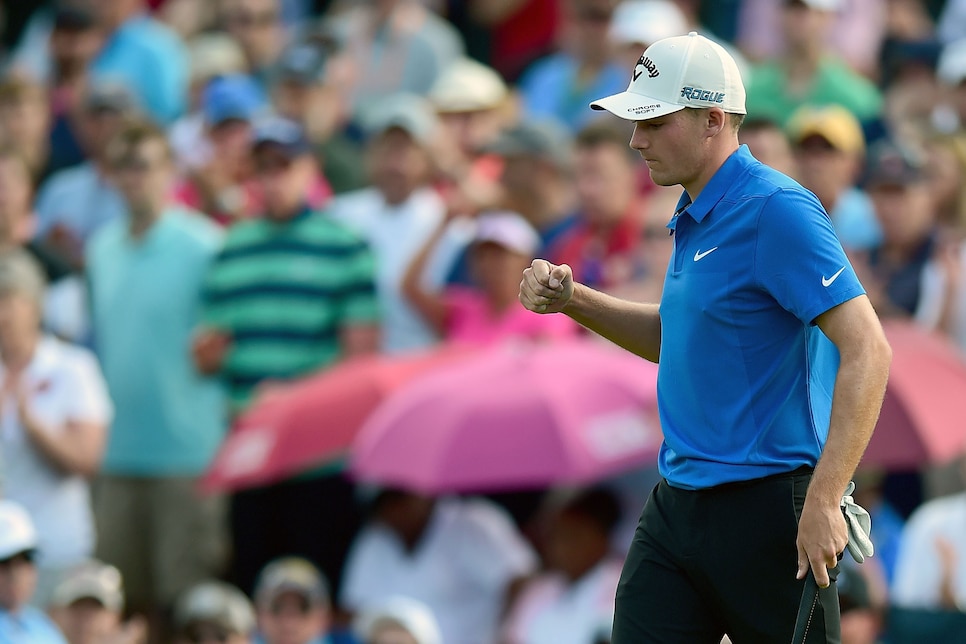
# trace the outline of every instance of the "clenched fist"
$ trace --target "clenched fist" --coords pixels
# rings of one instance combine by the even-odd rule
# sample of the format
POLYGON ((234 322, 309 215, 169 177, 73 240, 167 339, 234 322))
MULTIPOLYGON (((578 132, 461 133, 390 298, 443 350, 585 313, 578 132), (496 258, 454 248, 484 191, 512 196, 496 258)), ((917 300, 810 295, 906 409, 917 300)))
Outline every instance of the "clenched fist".
POLYGON ((526 309, 539 313, 556 313, 562 311, 570 301, 574 292, 574 282, 571 268, 566 264, 554 265, 544 259, 535 259, 524 272, 520 287, 519 299, 526 309))

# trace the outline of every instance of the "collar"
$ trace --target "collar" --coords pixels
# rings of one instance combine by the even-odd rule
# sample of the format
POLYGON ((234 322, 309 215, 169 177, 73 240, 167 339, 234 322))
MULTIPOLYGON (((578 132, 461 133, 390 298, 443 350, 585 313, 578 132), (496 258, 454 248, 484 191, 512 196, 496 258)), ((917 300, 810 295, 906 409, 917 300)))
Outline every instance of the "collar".
POLYGON ((738 176, 755 161, 747 145, 743 144, 725 160, 721 167, 717 170, 699 194, 696 201, 692 202, 688 192, 684 191, 678 202, 674 216, 667 226, 670 230, 674 230, 677 217, 682 214, 687 214, 694 220, 700 224, 731 187, 738 176))

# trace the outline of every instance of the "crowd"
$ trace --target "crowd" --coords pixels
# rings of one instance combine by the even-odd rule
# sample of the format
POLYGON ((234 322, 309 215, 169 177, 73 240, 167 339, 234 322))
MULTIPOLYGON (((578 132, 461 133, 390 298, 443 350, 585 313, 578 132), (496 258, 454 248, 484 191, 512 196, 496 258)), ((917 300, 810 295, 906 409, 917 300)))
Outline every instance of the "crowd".
MULTIPOLYGON (((363 354, 403 355, 453 341, 487 347, 510 339, 552 342, 583 333, 565 317, 532 315, 516 301, 521 273, 535 256, 570 265, 583 284, 632 299, 658 300, 671 250, 667 226, 681 189, 656 186, 629 143, 629 125, 588 108, 592 100, 624 90, 643 50, 654 41, 695 30, 720 42, 740 61, 749 112, 738 136, 758 159, 794 177, 821 200, 880 317, 908 319, 966 349, 966 2, 959 0, 224 0, 53 0, 2 4, 0 101, 0 644, 194 642, 289 644, 595 644, 606 641, 627 534, 656 475, 651 469, 589 488, 441 498, 358 485, 334 462, 276 484, 220 495, 202 495, 197 483, 235 420, 271 389, 363 354)), ((845 644, 873 644, 915 610, 954 620, 966 612, 966 466, 902 473, 860 469, 856 499, 871 511, 878 555, 863 565, 844 565, 839 585, 845 644)))

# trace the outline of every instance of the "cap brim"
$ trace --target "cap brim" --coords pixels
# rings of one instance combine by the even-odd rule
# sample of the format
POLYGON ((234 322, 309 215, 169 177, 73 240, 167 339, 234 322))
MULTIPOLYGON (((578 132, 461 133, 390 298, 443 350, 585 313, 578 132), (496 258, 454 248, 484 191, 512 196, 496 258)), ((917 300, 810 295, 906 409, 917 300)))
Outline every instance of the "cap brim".
POLYGON ((652 119, 685 109, 686 106, 673 104, 632 92, 625 91, 594 101, 589 105, 592 109, 609 112, 622 119, 634 121, 652 119))

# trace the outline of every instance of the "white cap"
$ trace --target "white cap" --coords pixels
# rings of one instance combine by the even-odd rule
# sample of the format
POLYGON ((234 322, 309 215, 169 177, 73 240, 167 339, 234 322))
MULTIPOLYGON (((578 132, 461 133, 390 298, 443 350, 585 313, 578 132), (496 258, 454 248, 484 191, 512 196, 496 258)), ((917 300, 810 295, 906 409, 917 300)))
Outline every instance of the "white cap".
POLYGON ((37 548, 37 534, 31 518, 25 509, 19 504, 9 500, 0 500, 0 560, 8 559, 20 553, 31 551, 37 548))
POLYGON ((52 596, 51 604, 55 606, 66 607, 81 599, 91 598, 99 602, 106 608, 112 611, 119 612, 123 609, 124 601, 122 578, 119 570, 115 567, 96 560, 90 560, 79 565, 71 570, 67 575, 56 587, 52 596))
POLYGON ((611 39, 618 44, 640 44, 647 46, 665 38, 682 35, 688 31, 688 22, 678 5, 670 0, 629 0, 618 4, 612 16, 609 32, 611 39))
POLYGON ((356 629, 362 640, 367 641, 382 627, 393 625, 401 628, 408 632, 418 644, 442 644, 443 640, 435 617, 430 609, 424 603, 402 596, 394 596, 377 608, 364 612, 357 624, 356 629))
POLYGON ((945 84, 952 87, 956 87, 966 79, 966 37, 948 44, 943 48, 937 64, 937 76, 940 81, 945 84))
POLYGON ((523 217, 515 213, 502 211, 482 213, 477 217, 477 229, 474 239, 474 243, 494 243, 513 251, 531 257, 535 255, 539 248, 541 242, 539 234, 523 217))
POLYGON ((591 108, 608 111, 626 120, 645 120, 669 114, 688 107, 697 108, 719 107, 728 113, 745 114, 745 91, 739 69, 733 57, 722 46, 691 31, 688 35, 668 38, 656 42, 645 50, 634 69, 631 81, 626 91, 597 100, 591 104, 591 108))
POLYGON ((438 111, 442 113, 467 112, 498 108, 508 96, 508 89, 504 81, 494 69, 469 58, 460 58, 448 64, 430 89, 428 97, 438 111))
POLYGON ((839 11, 842 7, 842 0, 800 0, 801 3, 814 10, 834 12, 839 11))

